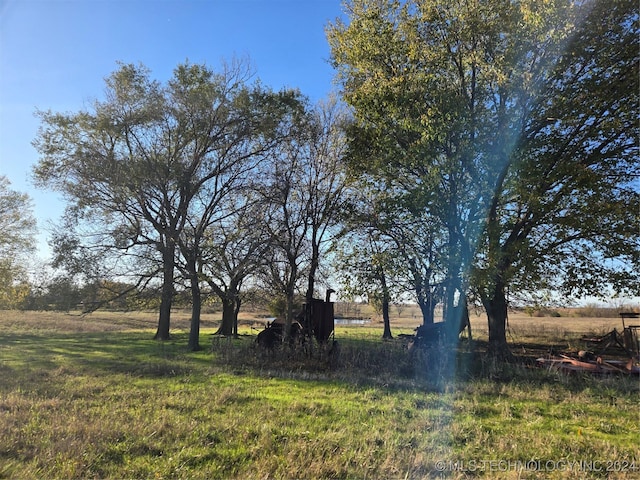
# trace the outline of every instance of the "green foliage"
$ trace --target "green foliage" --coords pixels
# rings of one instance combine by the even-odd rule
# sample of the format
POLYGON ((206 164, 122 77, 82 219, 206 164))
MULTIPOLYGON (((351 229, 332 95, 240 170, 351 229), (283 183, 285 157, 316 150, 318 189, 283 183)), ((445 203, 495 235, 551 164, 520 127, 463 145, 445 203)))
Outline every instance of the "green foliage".
POLYGON ((206 238, 216 239, 210 228, 214 222, 229 219, 236 208, 235 192, 246 187, 255 168, 270 157, 292 128, 305 120, 305 103, 298 91, 273 92, 257 83, 248 84, 252 72, 241 62, 226 64, 217 73, 205 65, 194 65, 187 62, 176 67, 171 78, 164 84, 152 79, 149 70, 141 65, 122 64, 107 78, 105 97, 93 103, 87 110, 70 113, 39 112, 42 124, 34 144, 41 157, 33 173, 38 185, 62 192, 68 200, 64 231, 53 239, 58 263, 72 275, 79 275, 86 283, 106 278, 125 278, 140 288, 162 284, 157 338, 169 339, 171 309, 178 270, 191 285, 194 309, 194 342, 197 338, 199 315, 202 250, 206 238))
POLYGON ((530 1, 442 2, 431 0, 354 0, 347 3, 348 24, 337 20, 327 31, 345 100, 354 108, 355 123, 350 128, 349 162, 355 176, 362 175, 394 198, 397 206, 410 205, 437 226, 441 238, 446 305, 452 307, 455 294, 464 295, 470 287, 479 294, 489 314, 495 343, 506 344, 503 328, 506 320, 506 292, 528 292, 547 287, 578 295, 599 295, 607 287, 633 295, 640 291, 639 260, 640 246, 632 226, 638 224, 637 163, 638 39, 637 5, 630 1, 530 1))
POLYGON ((523 290, 545 284, 560 288, 567 295, 605 295, 609 285, 614 291, 633 296, 638 290, 638 278, 633 272, 640 246, 628 226, 637 224, 638 200, 634 176, 638 168, 636 106, 638 101, 637 54, 638 37, 636 8, 631 1, 587 2, 577 11, 579 16, 573 34, 563 45, 564 50, 548 73, 548 78, 522 134, 518 150, 519 160, 506 184, 508 188, 500 194, 500 231, 503 239, 492 255, 510 266, 503 276, 513 279, 512 284, 523 290))
POLYGON ((26 284, 26 265, 29 260, 27 255, 33 251, 35 247, 36 222, 33 216, 31 199, 28 195, 11 189, 9 180, 4 176, 0 175, 0 308, 15 308, 21 305, 28 291, 26 284))
POLYGON ((3 285, 0 289, 0 309, 16 309, 24 307, 28 296, 30 292, 30 287, 27 282, 18 278, 21 273, 14 266, 12 262, 0 260, 0 285, 3 285))
MULTIPOLYGON (((287 301, 286 297, 281 295, 282 296, 273 296, 267 303, 267 308, 269 312, 272 316, 277 317, 281 319, 285 318, 287 310, 287 301)), ((304 302, 304 299, 300 297, 293 298, 292 306, 294 314, 300 311, 304 302)))

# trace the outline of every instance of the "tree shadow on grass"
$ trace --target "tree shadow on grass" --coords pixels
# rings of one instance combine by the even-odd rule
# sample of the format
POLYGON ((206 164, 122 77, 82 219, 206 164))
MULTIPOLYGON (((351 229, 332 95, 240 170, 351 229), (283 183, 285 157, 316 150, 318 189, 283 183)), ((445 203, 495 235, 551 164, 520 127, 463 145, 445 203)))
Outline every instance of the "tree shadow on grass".
POLYGON ((561 386, 573 394, 589 389, 613 389, 623 393, 639 392, 640 388, 636 377, 625 375, 598 377, 587 375, 566 375, 538 366, 535 360, 541 352, 549 352, 549 344, 527 345, 509 359, 497 358, 487 353, 487 345, 483 342, 462 342, 454 347, 447 345, 435 345, 426 349, 407 350, 405 343, 400 340, 385 341, 372 338, 363 338, 340 340, 337 347, 329 351, 317 347, 311 351, 286 347, 270 350, 261 350, 248 338, 216 344, 213 350, 212 364, 218 370, 245 373, 287 379, 318 381, 331 381, 366 387, 377 386, 389 389, 446 392, 458 390, 479 381, 495 385, 497 389, 506 384, 528 387, 561 386))
POLYGON ((46 372, 85 374, 124 374, 145 377, 160 377, 184 375, 210 365, 210 359, 203 355, 186 354, 186 335, 176 334, 171 341, 160 342, 152 339, 151 331, 133 332, 78 333, 63 334, 59 333, 42 335, 34 334, 11 334, 0 336, 0 369, 6 378, 5 387, 10 388, 10 384, 24 384, 24 377, 33 377, 35 381, 46 372))
POLYGON ((346 338, 329 347, 316 345, 291 348, 287 346, 267 351, 255 346, 255 336, 249 335, 216 343, 201 352, 187 352, 187 333, 175 333, 170 341, 153 341, 151 331, 126 332, 33 334, 21 333, 3 335, 0 339, 0 371, 5 380, 0 388, 11 389, 28 378, 34 383, 45 383, 50 372, 85 375, 122 374, 147 378, 178 377, 199 374, 204 377, 217 372, 238 375, 248 374, 287 379, 340 382, 354 386, 377 386, 389 389, 444 392, 456 390, 478 380, 494 383, 498 387, 506 383, 539 386, 561 384, 570 391, 576 393, 606 383, 606 388, 626 393, 638 391, 637 378, 627 378, 622 375, 606 379, 584 375, 563 375, 536 366, 532 356, 516 357, 509 363, 486 354, 486 345, 481 342, 463 343, 454 348, 440 345, 432 348, 409 351, 401 340, 382 341, 376 338, 346 338))

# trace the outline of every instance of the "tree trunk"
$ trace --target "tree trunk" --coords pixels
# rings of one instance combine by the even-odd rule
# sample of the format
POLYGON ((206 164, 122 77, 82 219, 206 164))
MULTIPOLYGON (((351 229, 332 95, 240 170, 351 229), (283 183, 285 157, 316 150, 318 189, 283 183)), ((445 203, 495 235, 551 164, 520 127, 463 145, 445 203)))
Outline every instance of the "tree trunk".
POLYGON ((238 336, 238 315, 240 308, 241 302, 239 293, 240 285, 242 281, 241 279, 232 278, 227 289, 223 290, 211 283, 210 284, 221 300, 223 305, 222 319, 220 327, 215 334, 228 336, 233 335, 238 336))
POLYGON ((460 334, 465 327, 466 327, 468 331, 468 337, 469 341, 472 341, 472 328, 471 328, 469 312, 467 299, 465 294, 464 302, 462 306, 463 310, 463 315, 462 319, 463 323, 460 328, 461 328, 460 334))
POLYGON ((461 333, 466 329, 468 330, 468 334, 470 341, 472 338, 471 327, 470 323, 467 298, 467 294, 461 292, 458 301, 458 305, 454 309, 455 315, 451 317, 452 324, 450 327, 449 331, 452 337, 450 338, 458 338, 461 333))
POLYGON ((170 340, 170 318, 174 287, 175 253, 175 245, 169 241, 169 245, 164 247, 162 252, 163 260, 163 283, 161 293, 161 299, 158 326, 154 339, 159 340, 170 340))
POLYGON ((429 280, 431 276, 431 269, 428 270, 426 276, 421 275, 421 274, 415 266, 415 261, 410 261, 414 279, 414 286, 417 302, 420 308, 424 325, 429 325, 434 323, 434 318, 435 302, 433 289, 429 284, 429 280))
MULTIPOLYGON (((312 255, 308 277, 308 281, 307 290, 305 298, 308 305, 312 302, 314 292, 315 284, 315 277, 319 264, 319 251, 314 241, 312 248, 312 255)), ((315 239, 315 232, 313 237, 315 239)))
POLYGON ((235 303, 233 319, 233 333, 234 337, 238 338, 238 317, 242 302, 240 297, 236 295, 235 299, 235 303))
POLYGON ((393 339, 390 326, 390 298, 389 291, 387 285, 385 276, 384 271, 381 271, 380 279, 382 287, 382 292, 383 296, 382 301, 382 312, 384 328, 383 335, 383 339, 393 339))
POLYGON ((393 339, 390 326, 389 302, 388 298, 384 298, 382 304, 382 311, 384 327, 383 335, 383 339, 393 339))
POLYGON ((433 292, 429 289, 426 293, 422 295, 418 298, 418 302, 421 312, 423 321, 423 325, 430 325, 434 323, 435 319, 435 301, 433 292))
POLYGON ((231 296, 225 296, 222 300, 223 305, 222 320, 221 325, 215 335, 221 335, 230 336, 234 334, 234 323, 236 323, 236 319, 235 315, 236 309, 236 304, 235 299, 231 296))
POLYGON ((493 355, 500 356, 510 356, 510 354, 506 339, 507 305, 505 291, 505 286, 500 282, 496 282, 495 286, 489 297, 483 299, 483 304, 487 313, 489 334, 489 350, 493 355))
POLYGON ((197 351, 202 350, 199 343, 201 312, 201 304, 202 304, 200 287, 197 272, 195 269, 191 273, 191 280, 190 278, 192 297, 192 310, 188 348, 191 351, 197 351))
POLYGON ((450 322, 452 317, 455 315, 454 308, 454 297, 451 291, 451 284, 448 280, 444 289, 444 296, 442 310, 442 317, 444 322, 450 322))

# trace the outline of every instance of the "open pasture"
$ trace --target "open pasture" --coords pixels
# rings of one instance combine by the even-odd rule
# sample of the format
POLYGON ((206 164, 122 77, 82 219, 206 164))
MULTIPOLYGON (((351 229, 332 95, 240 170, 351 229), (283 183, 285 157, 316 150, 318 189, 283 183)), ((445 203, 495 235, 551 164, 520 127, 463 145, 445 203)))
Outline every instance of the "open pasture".
MULTIPOLYGON (((571 377, 519 365, 498 363, 464 345, 444 362, 416 361, 398 340, 382 342, 380 324, 336 328, 340 349, 337 357, 316 350, 313 357, 285 351, 268 354, 255 349, 252 342, 263 319, 244 317, 240 339, 211 340, 219 317, 204 316, 201 344, 207 347, 201 352, 187 353, 188 315, 177 311, 173 319, 173 340, 164 343, 152 340, 156 318, 154 313, 97 313, 86 317, 40 312, 0 312, 0 478, 563 478, 638 478, 640 465, 638 379, 571 377)), ((538 318, 512 316, 509 337, 517 354, 534 355, 545 348, 577 348, 580 335, 619 329, 620 319, 538 318)), ((392 326, 394 334, 412 332, 414 317, 408 316, 392 326)), ((484 318, 473 318, 474 336, 482 346, 484 318)))

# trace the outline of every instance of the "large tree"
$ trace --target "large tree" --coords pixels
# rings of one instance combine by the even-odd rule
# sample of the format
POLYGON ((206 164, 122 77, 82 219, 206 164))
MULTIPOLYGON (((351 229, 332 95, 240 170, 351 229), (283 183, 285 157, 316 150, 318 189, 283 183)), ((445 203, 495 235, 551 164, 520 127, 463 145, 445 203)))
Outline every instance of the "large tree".
POLYGON ((339 220, 344 211, 348 195, 345 164, 346 142, 344 131, 350 119, 343 105, 334 98, 330 98, 327 102, 322 102, 309 112, 310 118, 309 128, 310 132, 307 148, 307 158, 305 164, 301 165, 300 189, 307 205, 307 213, 309 228, 310 263, 307 276, 306 303, 310 304, 316 292, 316 279, 323 255, 327 253, 329 245, 340 235, 339 220))
POLYGON ((314 296, 318 274, 322 259, 329 249, 332 241, 339 233, 339 218, 346 199, 346 181, 344 163, 345 140, 344 135, 344 126, 349 120, 346 111, 334 98, 313 107, 306 103, 297 116, 291 118, 289 131, 291 136, 277 148, 270 163, 265 163, 262 175, 255 181, 255 188, 261 197, 263 206, 263 223, 270 236, 270 262, 266 265, 264 278, 275 296, 285 301, 285 330, 288 332, 294 313, 294 299, 301 290, 309 306, 314 296), (301 284, 306 279, 306 291, 301 284))
POLYGON ((392 188, 404 190, 410 199, 420 199, 423 208, 438 220, 448 248, 446 253, 445 308, 453 312, 453 300, 457 293, 463 299, 473 275, 488 313, 491 345, 497 353, 506 349, 506 303, 500 297, 514 281, 514 265, 550 264, 560 256, 565 261, 573 260, 569 250, 558 246, 585 247, 594 250, 615 244, 613 235, 592 230, 588 212, 610 215, 612 226, 625 223, 624 209, 609 201, 623 198, 621 172, 628 172, 634 155, 632 138, 638 138, 630 121, 637 102, 637 19, 632 1, 620 0, 607 12, 609 1, 553 2, 494 0, 470 2, 355 0, 346 5, 351 18, 349 26, 338 22, 328 30, 334 59, 345 90, 345 99, 354 107, 357 123, 352 134, 352 166, 374 173, 392 188), (540 237, 548 240, 546 250, 531 248, 540 237), (607 202, 597 193, 605 179, 614 179, 605 185, 607 202), (520 229, 518 218, 520 214, 526 226, 520 229))
POLYGON ((200 276, 208 286, 213 295, 219 298, 222 304, 222 321, 217 333, 223 335, 237 335, 238 315, 243 298, 242 287, 267 263, 266 254, 270 245, 267 230, 261 221, 260 210, 264 207, 257 201, 253 191, 240 192, 231 200, 232 204, 227 208, 228 214, 210 225, 205 234, 205 241, 201 248, 202 252, 200 276))
POLYGON ((487 233, 477 271, 479 292, 489 318, 490 342, 503 346, 507 306, 506 287, 525 289, 548 286, 571 295, 605 296, 614 293, 637 295, 640 290, 640 242, 637 236, 638 214, 640 210, 637 177, 640 166, 638 158, 638 105, 639 99, 638 54, 639 40, 637 3, 626 0, 584 2, 576 11, 578 21, 560 52, 554 52, 553 64, 538 73, 538 87, 523 98, 519 136, 511 154, 510 167, 495 190, 488 218, 487 233))
POLYGON ((350 156, 352 169, 373 174, 382 189, 393 192, 400 201, 421 209, 438 226, 438 238, 443 240, 443 301, 448 321, 460 321, 454 316, 457 299, 464 298, 476 243, 483 225, 489 190, 494 179, 504 166, 504 161, 484 148, 495 129, 490 128, 493 105, 479 74, 487 63, 482 51, 491 40, 492 29, 503 20, 498 9, 491 20, 483 23, 470 3, 443 4, 439 2, 406 2, 375 0, 361 0, 348 3, 351 22, 348 26, 337 22, 328 32, 335 64, 344 87, 346 101, 354 107, 356 122, 351 130, 350 156))
MULTIPOLYGON (((396 263, 403 263, 404 277, 404 290, 411 293, 420 308, 422 314, 423 324, 431 324, 435 322, 435 308, 441 299, 444 285, 443 250, 447 246, 442 240, 443 236, 437 224, 428 212, 421 209, 413 209, 412 206, 392 198, 388 203, 384 215, 377 215, 378 228, 382 230, 393 246, 393 251, 397 258, 396 263)), ((446 318, 446 311, 442 312, 446 318)))
POLYGON ((392 338, 390 319, 390 305, 403 294, 405 285, 400 279, 406 275, 406 264, 402 263, 403 257, 397 253, 397 244, 379 207, 379 203, 366 196, 368 200, 353 203, 344 219, 346 234, 340 239, 337 260, 340 264, 341 295, 352 299, 356 297, 366 298, 370 305, 383 316, 383 339, 392 338))
POLYGON ((268 262, 264 265, 263 278, 268 289, 278 301, 284 301, 285 336, 289 334, 294 314, 294 301, 309 265, 309 233, 308 198, 304 193, 302 176, 304 171, 306 143, 308 131, 302 130, 292 137, 290 142, 281 145, 270 166, 260 178, 256 188, 261 197, 263 208, 261 217, 269 238, 268 262))
MULTIPOLYGON (((236 200, 252 181, 259 164, 265 161, 277 145, 289 138, 289 132, 282 126, 290 115, 295 115, 301 102, 297 91, 282 91, 276 93, 258 86, 251 88, 242 85, 247 72, 238 65, 234 65, 220 74, 199 66, 181 67, 182 81, 174 87, 182 90, 179 95, 183 103, 181 120, 194 138, 193 152, 186 154, 193 158, 180 186, 181 192, 190 199, 185 222, 177 241, 183 258, 180 264, 190 282, 192 298, 192 312, 189 348, 193 350, 201 349, 198 343, 201 307, 201 293, 200 288, 202 265, 203 243, 220 243, 222 247, 228 246, 229 237, 224 235, 216 239, 216 229, 209 228, 238 214, 245 207, 236 200)), ((230 319, 226 316, 223 320, 223 332, 230 319)), ((225 294, 223 302, 228 300, 225 294)))

